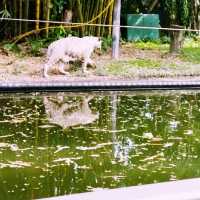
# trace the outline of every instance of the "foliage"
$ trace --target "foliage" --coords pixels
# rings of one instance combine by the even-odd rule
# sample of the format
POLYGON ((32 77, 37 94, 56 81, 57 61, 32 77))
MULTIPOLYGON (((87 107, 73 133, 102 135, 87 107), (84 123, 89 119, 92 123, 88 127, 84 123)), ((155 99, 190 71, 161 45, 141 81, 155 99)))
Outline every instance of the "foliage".
POLYGON ((38 56, 41 55, 41 51, 40 51, 42 47, 44 47, 45 40, 41 40, 37 39, 38 40, 29 40, 28 43, 30 47, 30 53, 34 55, 34 56, 38 56))
POLYGON ((160 39, 161 43, 164 44, 169 44, 170 42, 170 37, 165 35, 166 36, 162 36, 160 39))
POLYGON ((112 44, 112 37, 103 37, 102 40, 102 49, 103 51, 107 51, 109 47, 110 48, 112 44))
MULTIPOLYGON (((189 14, 190 13, 192 8, 191 5, 193 2, 189 0, 161 0, 155 8, 152 13, 157 13, 164 17, 166 21, 165 22, 169 24, 162 24, 160 25, 164 26, 172 24, 177 24, 187 26, 189 25, 189 21, 191 20, 189 14)), ((138 13, 142 13, 146 14, 151 12, 147 9, 149 9, 151 1, 131 0, 122 0, 122 12, 123 14, 132 13, 136 14, 138 13)))
POLYGON ((162 0, 162 4, 167 16, 168 16, 171 22, 173 23, 176 19, 176 0, 162 0))
POLYGON ((181 56, 180 54, 181 59, 187 62, 190 62, 194 64, 199 64, 200 62, 200 41, 199 37, 195 37, 193 38, 186 38, 184 44, 183 49, 182 47, 181 56))
POLYGON ((200 63, 200 48, 186 47, 187 48, 183 48, 181 54, 181 58, 185 61, 190 62, 195 64, 200 63))
POLYGON ((0 11, 0 17, 3 18, 7 18, 11 17, 11 16, 9 12, 5 6, 5 9, 0 11))
POLYGON ((181 25, 188 26, 189 22, 189 13, 190 5, 188 0, 180 0, 182 1, 176 0, 162 0, 162 5, 164 9, 165 13, 169 20, 169 24, 177 24, 181 25))
POLYGON ((161 42, 164 40, 155 40, 153 41, 139 41, 132 43, 132 46, 135 48, 145 50, 155 50, 168 51, 169 47, 169 46, 168 42, 164 41, 165 42, 161 42))
MULTIPOLYGON (((16 21, 11 23, 10 27, 5 26, 5 30, 0 32, 0 39, 4 38, 8 38, 7 32, 10 32, 10 28, 14 31, 9 35, 10 37, 21 36, 27 37, 32 34, 36 33, 33 29, 37 30, 37 34, 40 34, 40 36, 49 36, 49 31, 60 25, 56 24, 52 24, 48 21, 54 20, 53 21, 80 23, 89 22, 95 24, 112 24, 113 4, 114 0, 49 0, 40 1, 42 0, 25 1, 23 0, 18 1, 2 0, 4 2, 0 1, 0 8, 3 8, 3 10, 0 9, 0 17, 10 17, 11 13, 13 18, 35 19, 39 20, 46 20, 46 23, 40 23, 38 20, 35 24, 28 22, 16 21), (34 7, 37 9, 32 9, 34 7)), ((72 30, 74 34, 81 36, 87 35, 106 36, 111 35, 112 29, 111 27, 89 26, 75 26, 70 29, 65 28, 66 30, 59 28, 55 31, 57 38, 61 37, 65 37, 72 30)), ((3 20, 2 25, 7 24, 3 20)))
POLYGON ((183 1, 178 1, 178 6, 177 13, 180 23, 180 25, 183 25, 188 26, 189 22, 189 5, 188 0, 181 0, 183 1))
POLYGON ((126 13, 124 14, 131 13, 138 13, 136 14, 142 13, 146 13, 147 11, 148 5, 148 1, 134 0, 122 0, 122 13, 126 13))
POLYGON ((15 53, 19 53, 20 51, 19 47, 17 47, 19 46, 13 43, 7 43, 5 44, 4 44, 3 48, 8 51, 11 51, 15 53))
POLYGON ((62 16, 62 13, 64 9, 67 5, 70 7, 71 7, 72 3, 73 2, 69 0, 65 1, 67 0, 53 0, 51 4, 51 19, 54 20, 61 20, 62 16))
POLYGON ((69 29, 66 29, 62 26, 60 26, 56 28, 52 30, 51 30, 48 37, 52 38, 52 41, 55 40, 66 37, 74 35, 75 36, 76 34, 77 33, 69 29))

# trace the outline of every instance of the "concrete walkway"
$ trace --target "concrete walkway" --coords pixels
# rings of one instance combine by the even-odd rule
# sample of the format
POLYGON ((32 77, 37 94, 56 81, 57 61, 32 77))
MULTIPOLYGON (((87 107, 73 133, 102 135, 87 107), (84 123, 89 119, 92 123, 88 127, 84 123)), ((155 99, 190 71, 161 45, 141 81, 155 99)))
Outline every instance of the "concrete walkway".
POLYGON ((136 186, 124 188, 107 190, 105 189, 94 192, 77 194, 51 198, 43 199, 44 200, 200 200, 200 178, 196 178, 198 179, 191 179, 179 181, 168 182, 164 183, 152 184, 141 186, 136 186))
POLYGON ((110 90, 134 90, 171 89, 200 89, 200 78, 195 77, 191 78, 183 78, 171 79, 167 78, 153 79, 144 79, 134 80, 128 79, 122 79, 98 77, 99 78, 83 78, 53 79, 46 79, 42 78, 38 80, 18 80, 0 81, 0 92, 15 91, 23 92, 46 91, 89 91, 110 90))

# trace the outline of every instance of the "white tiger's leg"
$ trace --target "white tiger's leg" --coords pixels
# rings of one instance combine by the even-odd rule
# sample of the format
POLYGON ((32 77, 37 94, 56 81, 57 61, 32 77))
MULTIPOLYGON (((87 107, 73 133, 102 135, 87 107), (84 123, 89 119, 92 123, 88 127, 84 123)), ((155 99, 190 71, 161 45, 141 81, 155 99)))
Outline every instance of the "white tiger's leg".
POLYGON ((53 66, 54 64, 58 62, 58 59, 54 57, 50 57, 52 58, 49 58, 47 62, 44 66, 44 71, 43 76, 45 77, 49 77, 48 72, 49 68, 53 66))
POLYGON ((93 66, 94 64, 95 66, 95 62, 90 58, 88 58, 87 61, 87 63, 93 66))
POLYGON ((69 72, 66 72, 64 69, 65 65, 62 61, 59 65, 59 69, 60 73, 67 75, 69 75, 69 72))
POLYGON ((66 63, 69 67, 69 61, 74 61, 75 59, 67 55, 64 55, 61 60, 64 62, 60 63, 59 70, 62 74, 70 75, 69 74, 69 72, 66 72, 64 68, 65 68, 65 65, 66 63))
POLYGON ((87 70, 87 65, 90 64, 88 65, 94 66, 95 65, 94 61, 89 58, 85 58, 83 61, 82 68, 83 73, 87 74, 91 73, 87 70))
POLYGON ((46 63, 44 66, 43 76, 46 78, 49 77, 48 72, 49 67, 50 67, 49 63, 46 63))
POLYGON ((87 61, 84 60, 82 64, 82 70, 83 74, 87 74, 88 73, 87 68, 87 61))
POLYGON ((87 69, 87 65, 89 64, 90 58, 86 57, 83 59, 82 70, 82 72, 86 74, 90 73, 89 72, 87 69))

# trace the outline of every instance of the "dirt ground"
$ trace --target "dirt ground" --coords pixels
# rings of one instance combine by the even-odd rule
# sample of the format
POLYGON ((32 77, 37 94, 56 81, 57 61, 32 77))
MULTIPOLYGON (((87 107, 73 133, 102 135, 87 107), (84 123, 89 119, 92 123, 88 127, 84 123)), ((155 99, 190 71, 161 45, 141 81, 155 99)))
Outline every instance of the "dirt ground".
POLYGON ((103 78, 104 80, 111 79, 125 79, 129 78, 133 79, 144 78, 175 78, 193 78, 197 79, 200 75, 200 69, 199 65, 195 65, 181 61, 177 56, 165 54, 157 50, 147 50, 137 49, 127 46, 122 46, 120 54, 120 62, 137 59, 153 59, 159 61, 161 61, 163 66, 159 68, 143 68, 133 67, 130 72, 133 75, 128 77, 121 74, 115 75, 106 72, 106 67, 115 62, 111 58, 111 49, 106 53, 99 55, 94 55, 94 59, 98 68, 90 70, 90 74, 86 75, 86 76, 81 73, 80 67, 74 70, 70 71, 70 75, 68 76, 60 74, 55 66, 49 73, 49 77, 44 79, 43 74, 43 69, 46 59, 45 54, 40 57, 16 55, 16 54, 10 52, 6 52, 0 48, 0 81, 22 81, 53 80, 68 80, 72 81, 81 79, 82 80, 100 80, 103 78), (176 67, 167 67, 171 63, 175 64, 176 67))

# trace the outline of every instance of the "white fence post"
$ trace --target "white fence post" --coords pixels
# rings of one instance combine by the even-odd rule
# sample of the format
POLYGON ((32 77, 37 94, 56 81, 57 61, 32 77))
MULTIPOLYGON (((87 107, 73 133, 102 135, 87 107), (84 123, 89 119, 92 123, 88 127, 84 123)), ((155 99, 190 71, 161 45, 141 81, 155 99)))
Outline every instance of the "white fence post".
POLYGON ((114 10, 113 17, 113 24, 112 41, 112 58, 117 59, 119 58, 119 53, 120 37, 120 23, 121 7, 121 0, 115 0, 114 10))

